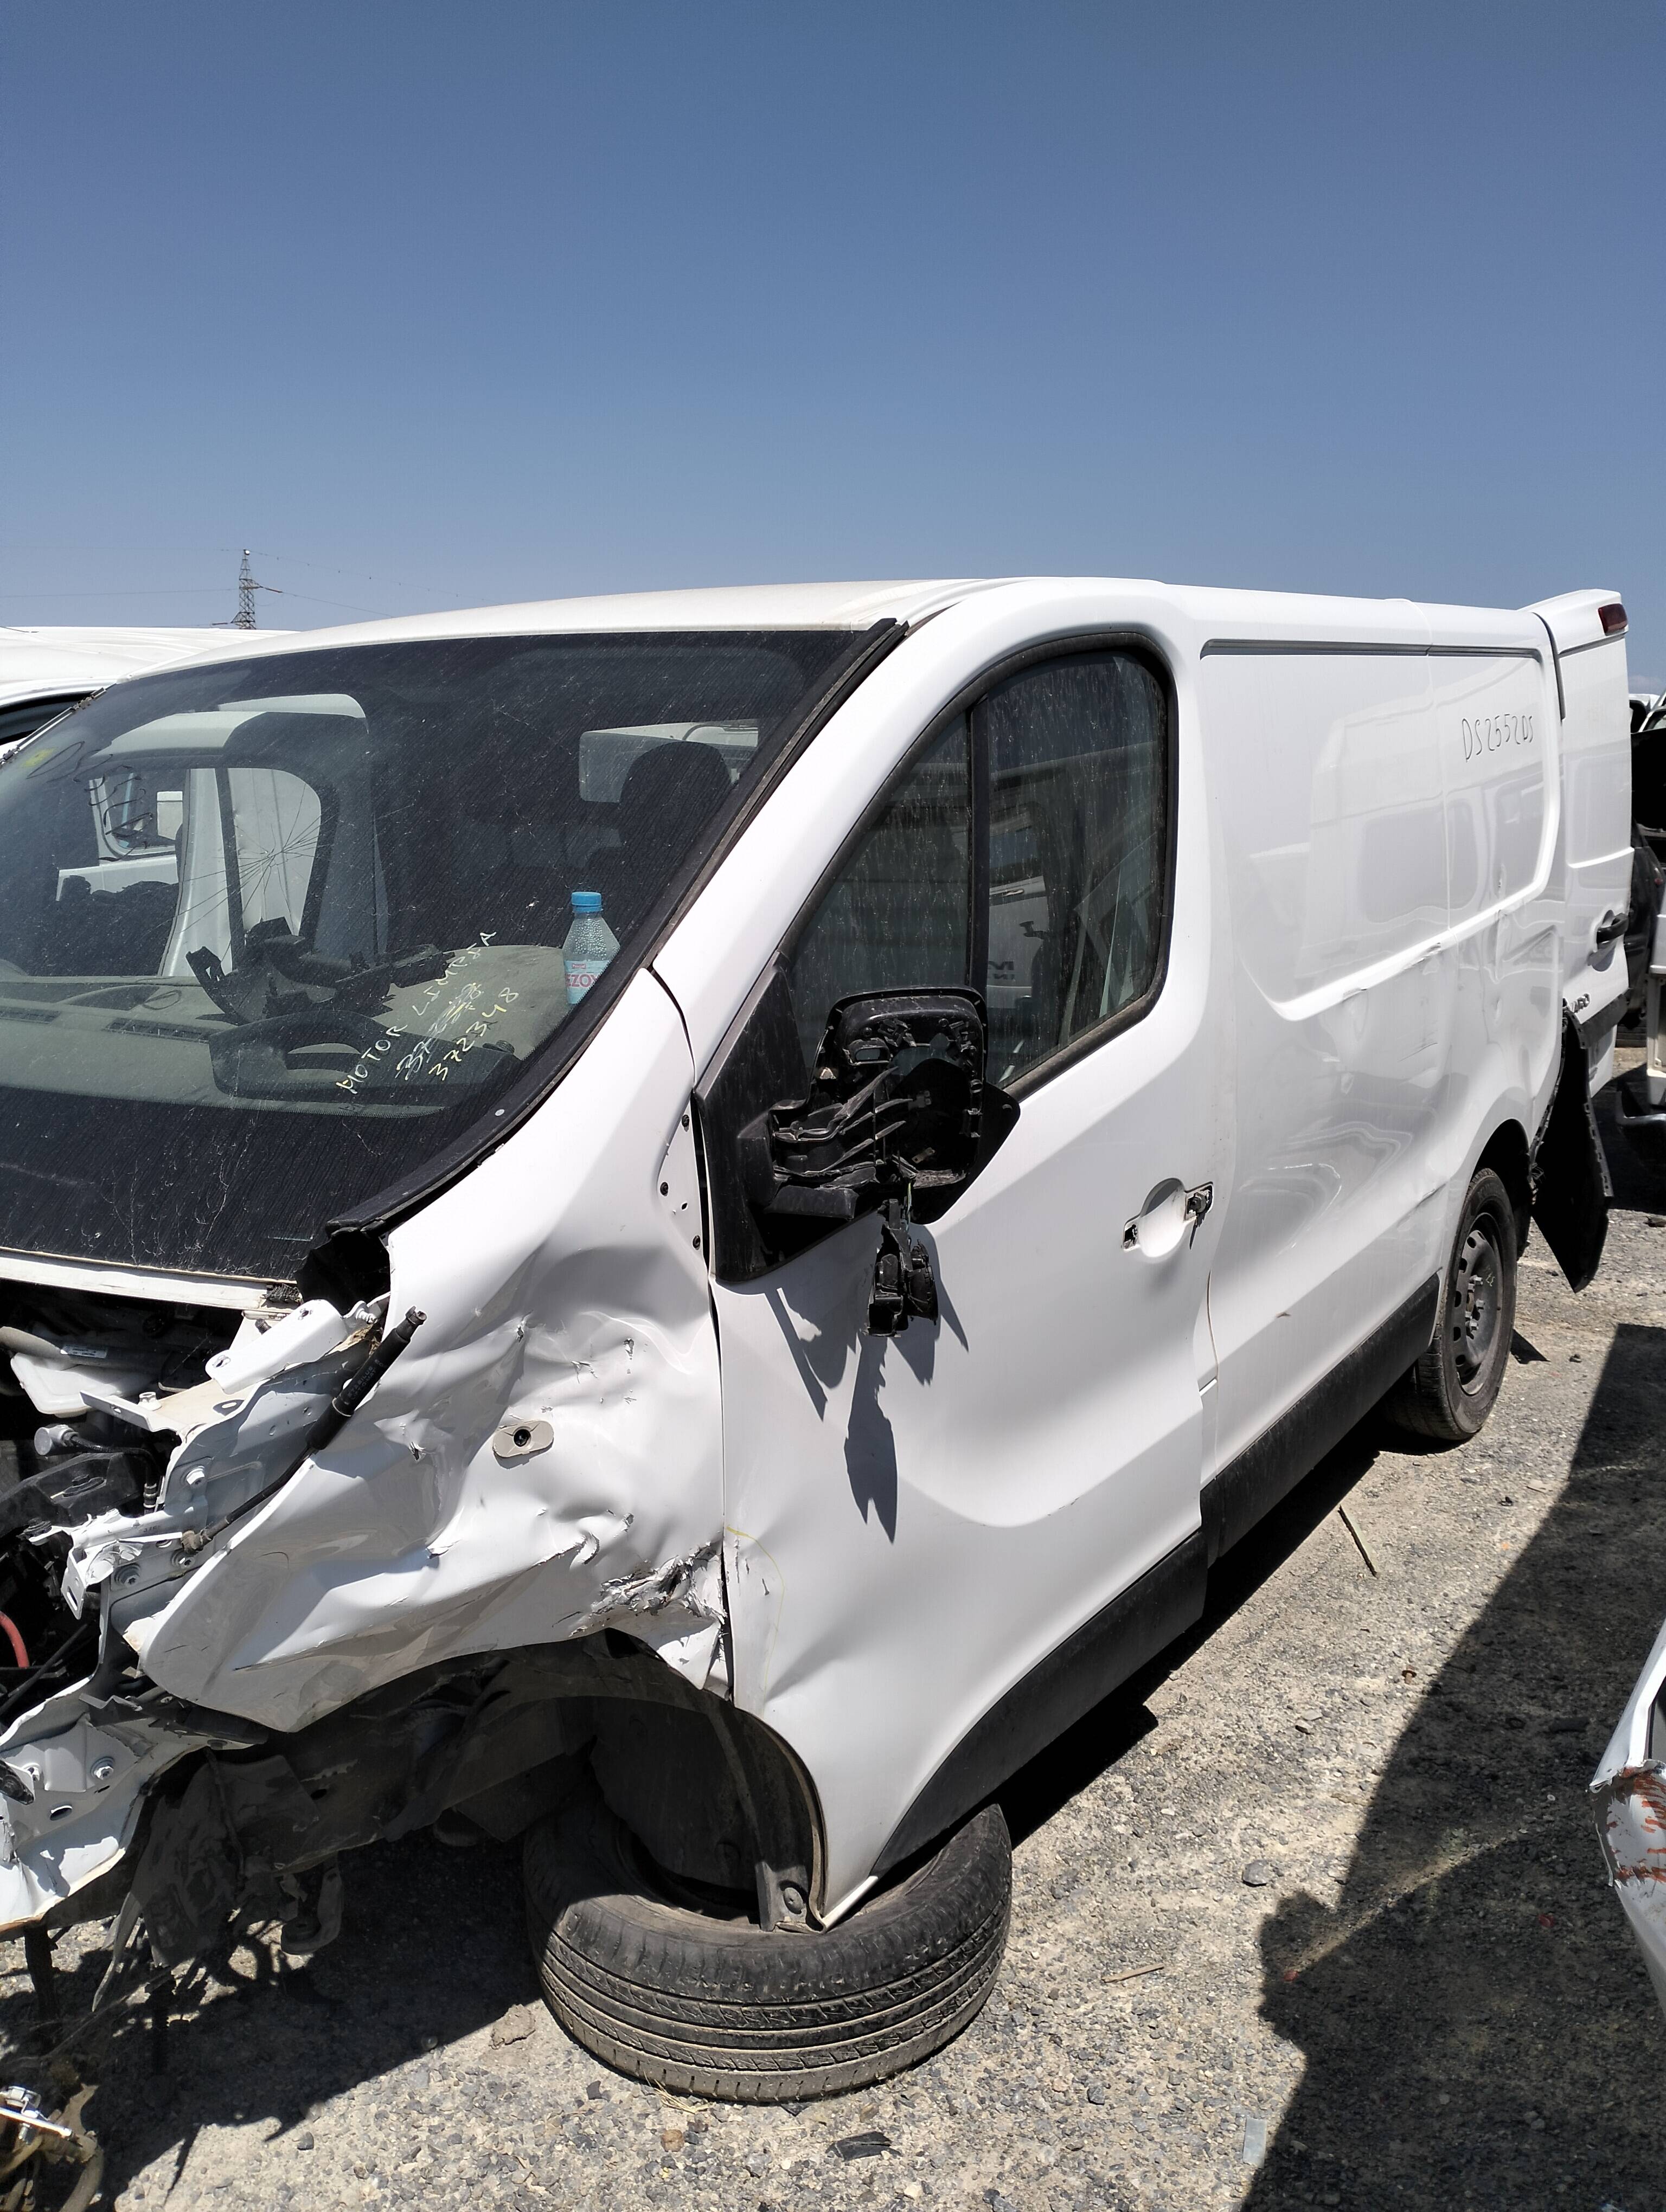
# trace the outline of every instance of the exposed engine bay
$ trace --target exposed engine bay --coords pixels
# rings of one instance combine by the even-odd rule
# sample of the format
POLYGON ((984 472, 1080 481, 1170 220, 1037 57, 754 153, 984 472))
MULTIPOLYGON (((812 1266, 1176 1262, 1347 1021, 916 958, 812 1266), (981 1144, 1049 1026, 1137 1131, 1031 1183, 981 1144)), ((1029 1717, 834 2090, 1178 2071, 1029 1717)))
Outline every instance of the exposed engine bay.
POLYGON ((0 1495, 0 1627, 14 1663, 3 1678, 0 1864, 18 1883, 7 1917, 82 1917, 70 1905, 140 1810, 143 1784, 204 1747, 246 1747, 264 1732, 199 1711, 147 1680, 137 1662, 143 1626, 200 1567, 214 1538, 283 1483, 347 1418, 414 1334, 421 1317, 385 1331, 385 1300, 343 1314, 325 1299, 240 1318, 209 1309, 149 1307, 98 1295, 16 1285, 0 1297, 0 1334, 16 1385, 3 1399, 12 1480, 0 1495), (129 1819, 112 1832, 113 1804, 125 1806, 129 1819))
MULTIPOLYGON (((82 1672, 99 1638, 100 1601, 88 1607, 80 1573, 65 1579, 77 1533, 107 1518, 125 1523, 158 1510, 170 1450, 181 1438, 156 1433, 99 1402, 174 1392, 204 1380, 207 1360, 224 1353, 238 1316, 203 1308, 141 1309, 128 1301, 34 1285, 0 1284, 0 1346, 9 1357, 0 1369, 0 1617, 10 1664, 0 1668, 0 1717, 6 1720, 82 1672)), ((6 1785, 12 1803, 33 1802, 17 1793, 15 1778, 6 1785)))

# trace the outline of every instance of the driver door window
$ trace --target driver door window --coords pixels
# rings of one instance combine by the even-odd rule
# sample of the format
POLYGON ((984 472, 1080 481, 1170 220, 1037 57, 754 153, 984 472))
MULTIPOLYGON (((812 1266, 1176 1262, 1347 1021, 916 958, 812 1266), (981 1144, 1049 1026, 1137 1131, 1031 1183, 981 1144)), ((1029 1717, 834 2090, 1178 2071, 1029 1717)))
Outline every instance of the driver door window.
POLYGON ((901 772, 800 927, 786 960, 794 1017, 807 1069, 833 1003, 862 989, 976 984, 990 1012, 990 1077, 1010 1085, 1085 1040, 1136 1017, 1158 982, 1166 924, 1170 806, 1169 716, 1164 690, 1151 666, 1127 653, 1095 652, 1038 663, 1005 679, 934 736, 901 772))
POLYGON ((793 1013, 808 1072, 830 1008, 838 999, 862 990, 965 985, 971 959, 972 803, 969 720, 963 714, 918 753, 898 777, 798 933, 787 964, 793 1013))

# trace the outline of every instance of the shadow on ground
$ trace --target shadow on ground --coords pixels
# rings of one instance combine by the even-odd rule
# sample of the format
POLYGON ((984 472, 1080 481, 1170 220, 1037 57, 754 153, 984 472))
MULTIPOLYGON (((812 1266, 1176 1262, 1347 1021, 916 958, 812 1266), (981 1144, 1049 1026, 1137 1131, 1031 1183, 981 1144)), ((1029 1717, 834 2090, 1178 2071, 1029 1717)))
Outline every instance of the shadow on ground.
MULTIPOLYGON (((1666 1331, 1622 1324, 1614 1336, 1561 1497, 1422 1701, 1388 1760, 1335 1906, 1305 1895, 1286 1900, 1263 1929, 1263 2016, 1306 2057, 1305 2075, 1247 2200, 1253 2212, 1306 2203, 1610 2207, 1610 2212, 1659 2212, 1666 2199, 1656 2106, 1663 2029, 1656 1999, 1603 1875, 1585 1789, 1666 1610, 1666 1486, 1660 1479, 1666 1331)), ((1616 1136, 1608 1097, 1601 1103, 1618 1208, 1666 1210, 1666 1180, 1616 1136)))
POLYGON ((1359 1844, 1335 1908, 1305 1895, 1286 1900, 1263 1929, 1263 2015, 1307 2057, 1306 2073, 1248 2200, 1256 2209, 1303 2203, 1541 2204, 1611 2203, 1639 2212, 1665 2202, 1652 2082, 1657 2073, 1662 2026, 1641 1966, 1603 1881, 1584 1786, 1666 1608, 1666 1504, 1659 1483, 1658 1411, 1666 1332, 1626 1325, 1614 1337, 1564 1493, 1402 1734, 1374 1795, 1359 1844))

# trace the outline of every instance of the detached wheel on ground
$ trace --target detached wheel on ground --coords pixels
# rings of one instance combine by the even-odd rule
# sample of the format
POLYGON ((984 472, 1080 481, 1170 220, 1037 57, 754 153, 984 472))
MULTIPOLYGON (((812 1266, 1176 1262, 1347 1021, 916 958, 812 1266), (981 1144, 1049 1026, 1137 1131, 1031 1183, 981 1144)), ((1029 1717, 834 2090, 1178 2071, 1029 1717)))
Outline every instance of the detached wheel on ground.
POLYGON ((1502 1385, 1515 1322, 1517 1255, 1514 1213, 1505 1186, 1493 1171, 1482 1169, 1470 1182, 1445 1277, 1440 1316, 1432 1344, 1392 1393, 1389 1409, 1402 1426, 1439 1441, 1462 1442, 1475 1435, 1487 1419, 1502 1385))
POLYGON ((725 1919, 681 1900, 597 1796, 587 1791, 530 1832, 523 1862, 529 1931, 546 2002, 565 2030, 617 2070, 671 2089, 734 2101, 768 2103, 823 2095, 876 2082, 921 2060, 951 2039, 976 2014, 992 1987, 1004 1948, 1011 1902, 1011 1842, 999 1808, 982 1810, 912 1873, 827 1931, 765 1931, 742 1916, 725 1919))

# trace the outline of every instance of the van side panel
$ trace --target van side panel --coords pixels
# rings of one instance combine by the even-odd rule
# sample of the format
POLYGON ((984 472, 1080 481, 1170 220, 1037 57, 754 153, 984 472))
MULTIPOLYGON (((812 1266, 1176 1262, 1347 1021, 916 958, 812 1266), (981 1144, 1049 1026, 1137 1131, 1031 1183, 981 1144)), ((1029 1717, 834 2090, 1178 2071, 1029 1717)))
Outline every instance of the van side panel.
POLYGON ((1226 834, 1238 1042, 1237 1171, 1209 1292, 1219 1369, 1215 1467, 1227 1467, 1442 1273, 1464 1174, 1493 1127, 1512 1117, 1530 1134, 1554 1073, 1562 896, 1552 851, 1557 830, 1555 712, 1545 648, 1523 644, 1525 623, 1504 617, 1496 644, 1371 642, 1324 650, 1269 641, 1256 650, 1205 650, 1199 687, 1209 772, 1226 834))
POLYGON ((1428 712, 1430 660, 1417 649, 1373 653, 1207 653, 1201 664, 1201 704, 1215 799, 1226 828, 1238 1041, 1237 1169, 1209 1295, 1219 1371, 1217 1465, 1229 1462, 1410 1296, 1435 1267, 1443 1218, 1428 1164, 1433 1127, 1454 1103, 1443 1074, 1450 1063, 1456 981, 1453 962, 1438 956, 1362 988, 1355 979, 1444 932, 1448 916, 1443 777, 1428 712))

